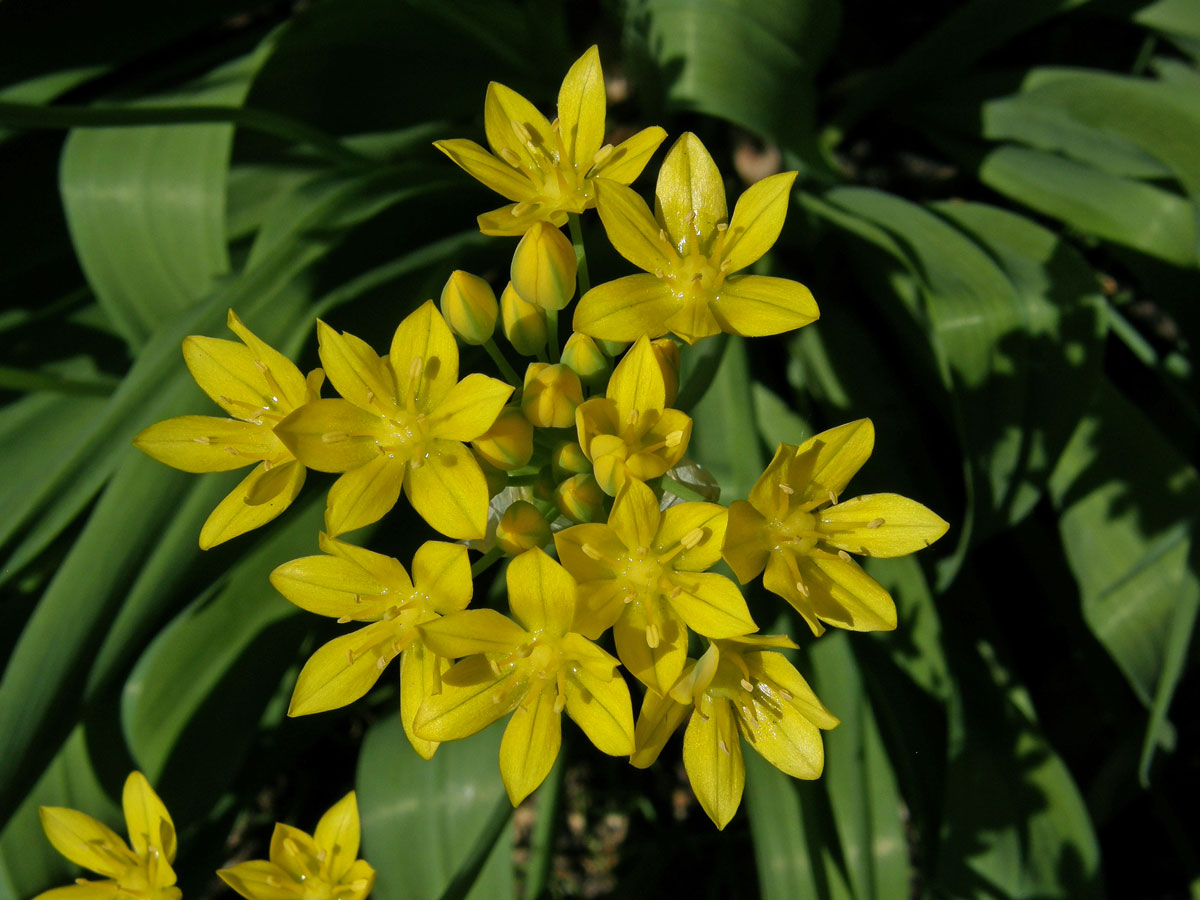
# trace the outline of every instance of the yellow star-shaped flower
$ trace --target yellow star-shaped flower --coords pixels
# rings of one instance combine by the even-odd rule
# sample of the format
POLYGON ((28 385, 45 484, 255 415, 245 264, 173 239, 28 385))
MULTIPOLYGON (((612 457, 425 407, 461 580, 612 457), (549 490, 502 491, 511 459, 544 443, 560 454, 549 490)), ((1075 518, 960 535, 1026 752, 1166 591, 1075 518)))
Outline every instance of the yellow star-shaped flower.
POLYGON ((466 610, 419 626, 427 647, 446 657, 465 657, 444 673, 441 691, 427 698, 414 722, 417 735, 431 741, 455 740, 474 734, 511 711, 500 748, 500 771, 510 799, 515 807, 547 777, 561 745, 561 713, 565 710, 600 751, 617 757, 633 751, 633 714, 628 687, 618 671, 617 660, 579 633, 576 627, 576 583, 569 573, 538 548, 517 556, 506 570, 509 602, 515 621, 491 609, 466 610))
POLYGON ((817 779, 823 771, 824 753, 821 732, 839 724, 784 655, 774 650, 797 647, 784 636, 750 636, 714 641, 699 661, 691 661, 666 697, 647 692, 636 726, 636 749, 630 760, 635 767, 646 768, 654 762, 667 740, 691 712, 684 739, 683 763, 698 801, 719 829, 723 829, 738 809, 746 778, 738 732, 763 758, 788 775, 803 779, 817 779))
POLYGON ((230 309, 227 324, 243 343, 192 335, 183 341, 184 359, 198 385, 233 418, 189 415, 173 418, 147 427, 134 438, 133 444, 152 458, 183 471, 199 473, 225 471, 260 464, 221 501, 202 527, 199 544, 205 550, 264 524, 282 513, 296 497, 305 481, 306 470, 273 430, 287 415, 318 397, 323 377, 319 369, 306 379, 291 361, 255 336, 230 309))
POLYGON ((597 208, 610 241, 621 255, 648 274, 631 275, 594 287, 581 298, 574 315, 573 330, 604 340, 632 341, 644 335, 656 338, 670 331, 688 343, 723 332, 747 336, 772 335, 796 329, 817 319, 819 311, 810 291, 800 283, 782 278, 735 274, 758 260, 777 240, 785 219, 789 191, 797 173, 791 172, 769 176, 750 187, 737 202, 731 221, 728 217, 724 187, 715 163, 696 135, 684 133, 667 154, 657 180, 655 213, 631 188, 605 181, 598 186, 597 208))
POLYGON ((579 444, 588 460, 592 462, 597 482, 608 495, 615 496, 630 477, 644 481, 662 476, 684 456, 691 433, 693 421, 680 410, 666 408, 667 392, 661 364, 648 338, 642 337, 616 367, 608 383, 605 397, 587 400, 576 409, 575 415, 579 444))
POLYGON ((179 900, 182 892, 175 886, 176 876, 172 866, 177 850, 174 825, 167 810, 144 776, 136 770, 128 776, 123 789, 122 804, 129 837, 129 843, 96 819, 75 810, 56 807, 40 807, 40 815, 44 831, 55 849, 72 862, 105 877, 104 881, 79 880, 73 885, 43 892, 34 900, 179 900))
POLYGON ((344 473, 329 491, 325 529, 333 537, 377 521, 395 505, 403 488, 414 508, 435 530, 459 540, 484 537, 489 496, 483 472, 465 443, 481 436, 492 426, 512 391, 511 386, 478 373, 458 381, 458 349, 454 336, 431 300, 402 320, 394 335, 389 356, 382 359, 365 341, 318 322, 319 352, 326 374, 343 399, 320 399, 299 409, 278 425, 275 433, 309 469, 344 473))
POLYGON ((706 571, 718 562, 728 511, 717 504, 693 502, 679 504, 662 511, 651 487, 631 478, 617 495, 607 523, 581 524, 554 534, 558 557, 579 583, 581 609, 576 621, 581 633, 594 640, 611 626, 619 658, 632 675, 656 692, 665 694, 681 673, 687 657, 688 629, 711 638, 725 638, 752 633, 758 629, 736 584, 724 576, 706 571))
POLYGON ((352 790, 321 817, 312 835, 286 824, 277 823, 270 843, 269 860, 249 860, 217 872, 221 879, 246 900, 364 900, 374 885, 376 871, 365 861, 357 858, 360 839, 360 823, 355 794, 352 790))
POLYGON ((884 557, 903 556, 930 545, 947 531, 948 523, 919 503, 892 493, 870 494, 838 503, 838 496, 872 452, 875 434, 871 420, 863 419, 820 433, 799 446, 780 444, 773 460, 750 492, 750 500, 731 503, 723 555, 743 585, 765 570, 764 587, 787 600, 819 636, 824 630, 822 622, 855 631, 890 630, 896 628, 896 610, 890 594, 854 562, 850 554, 884 557))
POLYGON ((595 206, 595 184, 601 178, 627 185, 637 178, 667 133, 657 126, 642 130, 615 147, 602 144, 605 132, 606 98, 598 50, 593 45, 570 67, 558 95, 558 117, 550 123, 527 99, 501 84, 490 83, 485 102, 485 132, 492 153, 473 141, 458 139, 435 142, 435 146, 473 177, 514 203, 477 217, 481 232, 491 235, 522 235, 534 222, 545 221, 559 227, 566 223, 568 213, 580 213, 595 206))

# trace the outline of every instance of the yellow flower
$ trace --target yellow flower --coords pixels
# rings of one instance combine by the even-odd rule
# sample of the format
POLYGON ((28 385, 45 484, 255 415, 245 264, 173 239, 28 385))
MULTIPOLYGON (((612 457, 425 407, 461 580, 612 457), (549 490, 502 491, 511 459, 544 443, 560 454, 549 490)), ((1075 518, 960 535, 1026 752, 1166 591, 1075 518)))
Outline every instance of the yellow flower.
POLYGON ((839 724, 784 655, 771 650, 797 646, 784 636, 750 636, 714 641, 699 661, 691 661, 668 695, 659 697, 652 692, 646 694, 636 727, 636 750, 630 762, 641 769, 651 765, 672 733, 691 711, 684 739, 683 759, 688 778, 702 807, 720 830, 724 828, 738 808, 746 779, 738 732, 757 752, 778 769, 798 779, 816 779, 822 774, 824 757, 821 729, 829 730, 839 724))
POLYGON ((312 835, 288 825, 277 823, 270 843, 269 860, 250 860, 216 872, 226 884, 247 900, 363 900, 370 892, 375 882, 375 870, 365 861, 357 858, 360 838, 360 824, 355 792, 351 791, 321 817, 312 835))
POLYGON ((849 553, 881 557, 902 556, 930 545, 947 531, 948 524, 925 506, 898 495, 887 493, 866 495, 839 503, 837 498, 873 450, 874 432, 871 420, 863 419, 820 433, 799 446, 780 444, 771 463, 752 489, 748 500, 731 504, 723 554, 743 585, 765 570, 764 587, 787 600, 803 617, 817 636, 825 631, 821 622, 856 631, 890 630, 896 627, 896 610, 890 594, 854 562, 849 553))
POLYGON ((631 478, 617 496, 607 524, 582 524, 555 533, 555 543, 561 563, 579 582, 580 609, 576 622, 581 633, 593 640, 612 626, 618 655, 629 672, 657 693, 664 694, 679 677, 686 660, 689 629, 710 638, 728 638, 757 631, 738 586, 721 574, 705 572, 720 559, 720 545, 726 529, 727 510, 715 504, 695 502, 679 504, 662 511, 651 488, 631 478))
POLYGON ((395 505, 403 487, 412 505, 431 527, 455 539, 476 539, 484 536, 489 496, 484 475, 465 442, 481 437, 492 426, 513 389, 507 384, 477 373, 458 381, 458 351, 454 336, 431 300, 401 321, 394 335, 389 356, 383 359, 363 340, 318 322, 319 351, 326 374, 343 399, 323 399, 304 405, 277 426, 276 433, 303 463, 314 470, 344 473, 330 489, 326 512, 326 531, 335 536, 377 521, 395 505))
POLYGON ((270 576, 271 583, 287 600, 308 611, 337 618, 339 622, 372 623, 326 643, 313 654, 298 676, 288 712, 293 717, 339 708, 361 698, 373 686, 392 659, 400 656, 401 716, 407 737, 421 756, 431 758, 437 746, 416 737, 411 726, 421 702, 437 685, 446 665, 423 646, 416 626, 467 607, 473 588, 467 549, 464 545, 430 541, 421 545, 413 558, 412 579, 399 560, 322 536, 319 545, 327 555, 302 558, 277 567, 270 576))
POLYGON ((536 222, 544 221, 560 227, 567 222, 567 213, 580 213, 595 205, 595 183, 600 177, 627 185, 636 179, 667 133, 659 127, 646 128, 615 147, 602 144, 605 131, 606 97, 598 50, 594 45, 570 67, 558 95, 558 117, 551 123, 525 98, 498 82, 489 84, 484 108, 485 132, 492 153, 473 141, 458 139, 435 142, 435 146, 473 177, 514 203, 477 217, 481 232, 492 235, 521 235, 536 222))
POLYGON ((135 770, 128 777, 124 785, 122 803, 129 839, 129 843, 99 821, 81 812, 60 807, 40 807, 40 817, 47 837, 58 852, 75 864, 106 877, 104 881, 79 880, 73 885, 43 892, 34 900, 178 900, 181 896, 171 864, 177 855, 175 830, 169 813, 144 776, 135 770))
POLYGON ((561 714, 564 709, 600 751, 615 756, 633 753, 633 719, 629 689, 617 670, 617 660, 575 630, 576 584, 568 573, 538 548, 517 556, 506 571, 510 608, 516 622, 489 608, 463 611, 420 626, 427 647, 447 657, 465 657, 444 673, 441 692, 428 698, 416 718, 416 734, 438 742, 470 736, 508 713, 514 713, 505 730, 500 749, 500 769, 508 795, 514 806, 540 785, 552 767, 561 743, 561 714))
POLYGON ((221 501, 202 527, 199 544, 205 550, 262 525, 280 515, 297 496, 305 480, 305 468, 273 431, 276 425, 290 413, 318 397, 323 377, 318 369, 306 379, 291 361, 256 337, 230 309, 227 324, 243 343, 192 335, 183 341, 184 360, 199 386, 233 418, 189 415, 173 418, 148 427, 134 438, 133 444, 154 459, 185 471, 199 473, 235 470, 258 462, 258 466, 221 501))
POLYGON ((716 166, 699 139, 687 132, 670 149, 657 179, 655 215, 638 195, 624 185, 602 182, 598 190, 598 211, 610 240, 620 254, 647 273, 629 276, 593 288, 581 298, 574 315, 573 329, 601 339, 632 341, 644 335, 656 338, 670 331, 688 343, 722 332, 747 336, 771 335, 793 330, 814 321, 820 314, 809 290, 796 281, 757 275, 733 275, 758 260, 776 242, 785 218, 788 196, 796 172, 772 175, 751 186, 738 201, 731 221, 727 216, 724 187, 716 166))
POLYGON ((642 337, 616 367, 609 381, 605 397, 587 400, 577 408, 575 415, 579 444, 593 465, 596 479, 606 493, 614 497, 629 478, 645 481, 662 475, 683 457, 689 441, 693 423, 690 417, 678 410, 666 408, 666 385, 660 360, 647 338, 642 337))

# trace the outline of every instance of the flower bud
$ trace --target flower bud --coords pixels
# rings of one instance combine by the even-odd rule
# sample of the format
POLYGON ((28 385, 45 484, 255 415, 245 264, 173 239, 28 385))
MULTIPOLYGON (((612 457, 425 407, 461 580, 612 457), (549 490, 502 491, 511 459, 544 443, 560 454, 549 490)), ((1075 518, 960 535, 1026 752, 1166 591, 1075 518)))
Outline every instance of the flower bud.
POLYGON ((545 310, 562 310, 575 294, 577 263, 574 248, 560 230, 545 222, 536 222, 526 233, 519 242, 512 259, 510 274, 512 284, 521 297, 545 310))
POLYGON ((671 408, 677 396, 679 385, 680 359, 678 346, 671 338, 667 337, 651 341, 651 347, 657 359, 664 378, 666 393, 665 405, 671 408))
POLYGON ((536 427, 565 428, 575 426, 575 409, 583 401, 581 384, 578 375, 566 366, 559 364, 532 363, 528 366, 525 377, 522 401, 522 409, 526 418, 536 427))
POLYGON ((558 445, 552 455, 551 462, 554 474, 559 480, 574 475, 592 472, 592 464, 584 454, 580 445, 573 441, 566 441, 558 445))
POLYGON ((547 343, 547 321, 545 311, 540 307, 523 299, 510 282, 502 293, 500 300, 502 327, 506 337, 517 352, 524 356, 535 356, 547 343))
POLYGON ((473 455, 483 474, 486 482, 489 499, 494 497, 509 486, 508 474, 504 471, 495 467, 480 454, 472 448, 473 455))
POLYGON ((503 410, 488 431, 471 442, 476 454, 496 468, 507 472, 522 468, 528 464, 533 454, 533 426, 518 407, 510 407, 503 410))
POLYGON ((591 337, 575 331, 567 341, 563 349, 561 361, 578 374, 582 382, 590 388, 595 389, 606 384, 610 371, 610 363, 591 337))
POLYGON ((496 528, 496 542, 506 554, 514 556, 531 549, 543 547, 550 542, 552 536, 549 525, 537 508, 527 501, 517 500, 512 503, 503 514, 496 528))
POLYGON ((600 348, 610 359, 614 359, 621 355, 630 345, 630 342, 599 339, 596 339, 596 343, 600 348))
POLYGON ((560 483, 555 491, 554 500, 559 510, 570 520, 577 523, 603 521, 606 516, 604 508, 605 496, 592 474, 578 474, 560 483))
POLYGON ((441 293, 440 306, 444 318, 455 335, 465 343, 472 345, 480 345, 487 342, 492 336, 499 310, 494 292, 489 284, 481 278, 461 270, 456 270, 451 275, 441 293))

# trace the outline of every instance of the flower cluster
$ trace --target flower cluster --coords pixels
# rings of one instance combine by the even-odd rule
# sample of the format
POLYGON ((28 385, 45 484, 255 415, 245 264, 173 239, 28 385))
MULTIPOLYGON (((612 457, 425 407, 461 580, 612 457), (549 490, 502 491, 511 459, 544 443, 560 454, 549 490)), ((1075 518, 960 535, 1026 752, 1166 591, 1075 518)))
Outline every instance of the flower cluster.
MULTIPOLYGON (((873 449, 873 425, 865 418, 818 434, 798 446, 782 444, 747 499, 721 505, 680 488, 694 421, 676 404, 681 348, 722 332, 747 337, 781 334, 816 321, 819 310, 808 289, 796 281, 746 272, 778 240, 796 172, 768 176, 744 191, 729 215, 722 176, 698 137, 685 133, 669 149, 658 173, 653 210, 631 187, 666 135, 651 127, 615 146, 603 144, 606 109, 600 58, 593 47, 570 69, 559 93, 558 117, 549 122, 531 103, 502 85, 489 86, 484 115, 488 149, 465 139, 436 144, 456 164, 513 203, 478 217, 483 233, 518 237, 507 283, 500 291, 471 272, 452 272, 439 300, 425 302, 400 322, 384 355, 363 339, 317 322, 321 368, 306 377, 229 314, 240 343, 189 337, 184 356, 201 386, 232 418, 185 416, 150 427, 134 443, 162 462, 199 473, 260 464, 212 515, 200 538, 206 548, 268 522, 294 498, 308 469, 338 474, 328 493, 319 554, 283 564, 270 577, 277 590, 295 605, 355 627, 317 650, 298 676, 289 713, 304 716, 354 703, 398 657, 402 725, 417 753, 430 759, 441 742, 465 738, 507 715, 499 770, 514 805, 542 783, 558 754, 564 711, 600 751, 648 767, 684 720, 683 762, 700 804, 720 829, 735 815, 744 788, 741 738, 774 765, 797 778, 817 778, 824 767, 821 731, 837 725, 784 652, 797 646, 787 635, 761 635, 739 587, 757 579, 792 606, 818 637, 827 626, 859 631, 893 629, 897 619, 891 597, 853 558, 908 554, 940 538, 948 524, 920 504, 891 493, 839 499, 873 449), (453 541, 428 540, 410 564, 343 539, 387 515, 403 496, 432 530, 453 541), (578 217, 594 207, 611 246, 642 272, 591 287, 578 217), (506 556, 507 611, 491 608, 474 594, 474 577, 506 556), (460 372, 459 343, 486 351, 498 376, 460 372), (560 350, 559 314, 573 304, 572 331, 560 350), (523 374, 511 364, 512 354, 528 359, 523 374), (724 561, 737 580, 715 569, 724 561), (326 380, 338 396, 321 396, 326 380)), ((237 874, 221 873, 231 885, 249 884, 265 870, 237 874)))

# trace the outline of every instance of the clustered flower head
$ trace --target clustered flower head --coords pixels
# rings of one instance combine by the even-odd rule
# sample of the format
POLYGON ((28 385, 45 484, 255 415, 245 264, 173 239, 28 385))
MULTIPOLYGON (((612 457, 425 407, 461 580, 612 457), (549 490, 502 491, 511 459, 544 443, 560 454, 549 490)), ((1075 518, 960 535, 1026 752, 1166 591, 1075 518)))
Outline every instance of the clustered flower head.
MULTIPOLYGON (((699 138, 685 133, 669 148, 658 174, 653 209, 632 186, 666 134, 651 127, 615 146, 605 143, 605 97, 598 53, 593 47, 570 69, 559 93, 557 118, 549 122, 528 100, 499 84, 489 86, 483 119, 490 152, 470 140, 442 140, 437 148, 512 204, 478 217, 483 233, 518 237, 505 286, 461 270, 450 273, 438 305, 426 301, 400 320, 387 349, 318 321, 320 368, 307 378, 230 315, 230 326, 244 343, 189 337, 184 354, 198 382, 233 419, 186 416, 147 428, 134 443, 157 459, 194 472, 260 464, 215 512, 200 541, 206 547, 266 523, 293 499, 308 469, 337 474, 328 492, 320 553, 279 565, 270 581, 288 601, 347 627, 316 651, 297 677, 289 715, 310 715, 354 703, 399 659, 400 719, 415 750, 429 759, 443 742, 464 739, 506 716, 499 771, 515 805, 545 780, 559 751, 564 712, 599 751, 648 767, 684 722, 683 760, 700 805, 720 829, 736 814, 745 781, 742 740, 780 770, 801 779, 818 778, 825 762, 821 732, 838 725, 794 665, 792 637, 761 634, 741 588, 759 578, 819 635, 829 626, 862 632, 896 628, 893 598, 856 563, 855 556, 895 557, 926 547, 946 532, 947 523, 917 502, 886 492, 842 499, 846 485, 873 451, 873 427, 867 418, 818 433, 798 446, 782 444, 748 497, 724 505, 694 487, 713 480, 687 455, 694 421, 677 403, 681 348, 723 333, 747 337, 779 334, 811 324, 820 314, 811 293, 797 281, 748 272, 780 237, 795 172, 772 175, 747 188, 728 213, 724 179, 699 138), (379 520, 405 501, 432 530, 409 565, 345 536, 379 520), (579 218, 591 208, 616 252, 642 271, 591 287, 579 218), (505 608, 494 608, 473 589, 476 576, 507 558, 505 608), (460 371, 459 343, 487 353, 490 373, 460 371), (574 304, 571 333, 560 353, 559 314, 574 304)), ((312 839, 281 825, 268 863, 241 865, 221 873, 241 894, 307 871, 340 900, 357 900, 370 885, 369 868, 354 862, 358 832, 352 796, 329 812, 312 839)))

